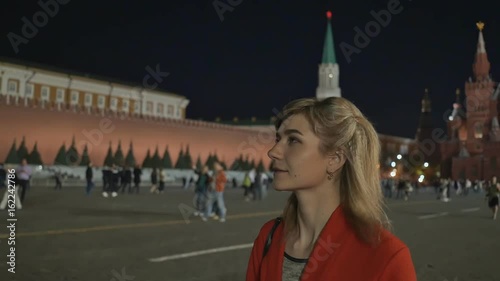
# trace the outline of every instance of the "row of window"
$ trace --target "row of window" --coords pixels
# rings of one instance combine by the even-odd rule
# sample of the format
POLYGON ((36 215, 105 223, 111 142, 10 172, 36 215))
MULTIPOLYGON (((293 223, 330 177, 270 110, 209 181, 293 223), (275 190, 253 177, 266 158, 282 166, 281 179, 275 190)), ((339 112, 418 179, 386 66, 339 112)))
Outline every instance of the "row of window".
MULTIPOLYGON (((166 111, 164 104, 156 104, 156 114, 179 117, 180 113, 178 110, 176 113, 173 105, 168 105, 166 111)), ((27 83, 25 89, 25 97, 29 99, 34 99, 34 85, 27 83)), ((49 101, 50 93, 50 88, 46 86, 42 86, 41 91, 41 101, 49 101)), ((8 93, 18 93, 18 82, 9 80, 8 85, 8 93)), ((92 107, 94 95, 86 92, 84 100, 84 107, 92 107)), ((65 101, 64 89, 57 89, 56 96, 56 103, 64 103, 65 101)), ((77 105, 79 98, 79 91, 72 91, 71 94, 70 105, 77 105)), ((99 109, 104 109, 106 101, 106 96, 98 96, 97 105, 99 109)), ((128 112, 130 107, 129 100, 123 99, 122 101, 120 110, 128 112)), ((112 97, 110 100, 110 107, 113 111, 118 109, 118 98, 112 97)), ((154 103, 150 101, 146 103, 146 113, 154 114, 154 103)), ((140 103, 134 103, 134 113, 141 113, 140 103)))

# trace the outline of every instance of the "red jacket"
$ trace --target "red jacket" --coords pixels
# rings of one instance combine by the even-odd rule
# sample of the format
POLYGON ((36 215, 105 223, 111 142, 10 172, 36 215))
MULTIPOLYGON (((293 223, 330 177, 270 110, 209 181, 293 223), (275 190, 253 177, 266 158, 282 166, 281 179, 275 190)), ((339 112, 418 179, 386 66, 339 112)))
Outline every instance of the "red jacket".
MULTIPOLYGON (((331 280, 344 281, 416 281, 416 274, 409 250, 405 244, 389 232, 384 230, 381 237, 381 243, 375 247, 367 245, 357 238, 353 230, 347 223, 342 207, 338 207, 329 219, 321 233, 304 269, 300 280, 323 281, 331 280)), ((283 222, 276 228, 271 244, 265 257, 263 259, 263 252, 266 240, 270 231, 274 224, 274 220, 266 223, 261 229, 254 243, 247 270, 246 281, 281 281, 285 246, 283 238, 283 222)))
POLYGON ((215 180, 216 192, 223 192, 225 187, 225 185, 227 181, 227 179, 224 171, 218 171, 216 175, 215 180))

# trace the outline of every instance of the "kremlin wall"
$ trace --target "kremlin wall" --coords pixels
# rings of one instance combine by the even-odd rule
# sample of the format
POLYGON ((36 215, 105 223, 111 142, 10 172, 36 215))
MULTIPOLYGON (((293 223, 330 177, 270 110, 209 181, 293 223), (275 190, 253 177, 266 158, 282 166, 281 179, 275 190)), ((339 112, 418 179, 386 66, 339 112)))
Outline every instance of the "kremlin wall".
POLYGON ((257 162, 262 160, 266 168, 270 164, 266 153, 274 141, 274 131, 261 129, 257 131, 252 129, 206 122, 182 119, 173 119, 158 117, 119 115, 112 112, 100 113, 89 113, 83 110, 76 110, 65 108, 57 109, 55 105, 46 105, 45 109, 35 104, 25 106, 21 103, 15 106, 11 100, 8 105, 6 97, 0 97, 0 119, 5 120, 10 120, 11 124, 0 139, 0 159, 5 160, 14 140, 18 148, 21 141, 24 137, 26 146, 30 152, 36 143, 43 163, 47 165, 53 165, 59 149, 63 144, 69 149, 74 137, 74 145, 80 156, 86 147, 91 161, 97 166, 103 165, 107 153, 110 146, 114 154, 120 142, 124 155, 132 143, 133 153, 137 163, 142 163, 149 149, 151 156, 157 147, 161 157, 167 146, 174 164, 181 149, 185 151, 187 145, 194 162, 199 155, 204 163, 210 154, 215 154, 219 159, 230 165, 234 160, 242 155, 257 162))
MULTIPOLYGON (((79 156, 87 149, 88 159, 97 167, 103 166, 109 151, 115 154, 119 145, 123 154, 127 154, 131 144, 136 164, 142 164, 148 153, 153 154, 156 148, 161 158, 167 148, 172 164, 177 162, 181 151, 188 149, 193 162, 200 158, 202 163, 207 163, 210 156, 215 155, 218 160, 222 160, 228 169, 243 158, 247 164, 252 162, 256 165, 262 161, 263 168, 268 168, 270 163, 267 153, 274 143, 275 131, 272 122, 273 118, 263 121, 256 120, 227 123, 223 121, 209 122, 186 119, 186 112, 189 101, 186 97, 169 92, 154 90, 131 84, 60 69, 7 59, 0 59, 0 117, 7 125, 0 138, 0 162, 9 162, 9 155, 19 155, 19 147, 22 141, 29 153, 36 149, 44 165, 60 165, 58 153, 63 145, 68 150, 76 150, 79 156)), ((336 57, 331 22, 331 13, 329 13, 321 62, 318 71, 318 86, 315 91, 318 98, 341 96, 339 81, 340 72, 336 57)), ((395 170, 391 165, 399 154, 407 155, 416 148, 415 140, 396 136, 380 135, 383 158, 381 162, 382 173, 388 173, 395 170)))

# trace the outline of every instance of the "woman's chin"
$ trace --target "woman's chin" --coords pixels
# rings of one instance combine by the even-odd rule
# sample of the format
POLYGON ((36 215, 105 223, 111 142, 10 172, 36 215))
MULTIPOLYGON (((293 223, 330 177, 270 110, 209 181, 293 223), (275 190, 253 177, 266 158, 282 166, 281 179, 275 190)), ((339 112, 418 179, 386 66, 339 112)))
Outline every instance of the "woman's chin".
POLYGON ((273 188, 277 191, 291 191, 294 189, 290 186, 285 184, 281 184, 279 183, 273 182, 273 188))

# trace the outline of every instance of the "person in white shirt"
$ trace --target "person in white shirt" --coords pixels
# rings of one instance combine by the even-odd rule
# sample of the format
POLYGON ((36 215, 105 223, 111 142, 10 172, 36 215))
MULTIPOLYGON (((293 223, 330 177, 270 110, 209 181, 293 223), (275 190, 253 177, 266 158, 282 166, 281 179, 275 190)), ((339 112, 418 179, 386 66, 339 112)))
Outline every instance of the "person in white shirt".
POLYGON ((32 172, 31 168, 29 167, 26 159, 22 159, 21 164, 18 168, 15 169, 16 173, 16 184, 23 189, 21 189, 21 202, 23 202, 25 197, 26 191, 29 189, 32 172))

